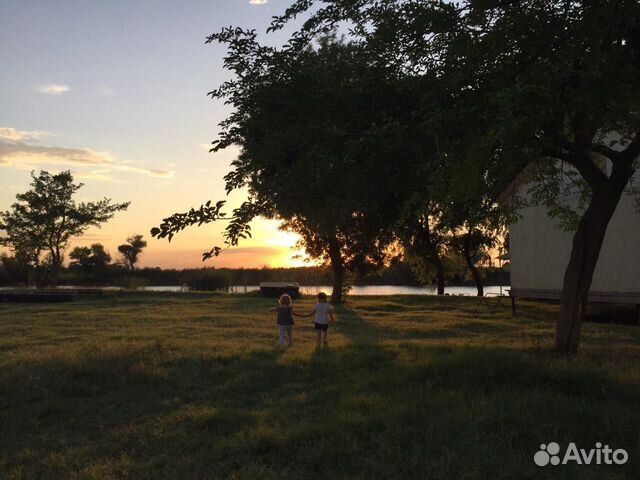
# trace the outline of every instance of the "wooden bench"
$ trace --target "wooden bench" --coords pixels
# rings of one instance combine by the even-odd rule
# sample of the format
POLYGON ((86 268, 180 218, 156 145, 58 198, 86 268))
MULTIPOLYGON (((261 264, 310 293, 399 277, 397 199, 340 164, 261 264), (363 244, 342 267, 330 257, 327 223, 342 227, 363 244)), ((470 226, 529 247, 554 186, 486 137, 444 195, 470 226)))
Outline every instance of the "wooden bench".
POLYGON ((261 296, 268 297, 277 298, 284 294, 288 294, 293 298, 298 298, 300 294, 299 289, 301 288, 297 282, 260 282, 260 288, 261 296))
POLYGON ((33 303, 56 303, 72 301, 75 297, 75 292, 56 291, 56 292, 49 291, 27 290, 14 290, 12 291, 4 291, 0 292, 0 302, 33 303))

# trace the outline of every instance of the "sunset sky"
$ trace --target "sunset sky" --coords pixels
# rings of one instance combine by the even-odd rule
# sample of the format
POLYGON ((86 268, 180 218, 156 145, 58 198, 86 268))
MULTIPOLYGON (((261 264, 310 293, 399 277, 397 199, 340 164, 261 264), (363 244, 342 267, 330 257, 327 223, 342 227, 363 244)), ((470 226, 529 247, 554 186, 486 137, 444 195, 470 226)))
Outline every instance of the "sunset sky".
MULTIPOLYGON (((201 267, 201 252, 221 243, 222 223, 187 230, 170 242, 150 238, 149 230, 170 214, 210 200, 224 199, 223 177, 238 151, 209 154, 209 144, 216 139, 219 121, 228 113, 228 108, 205 95, 231 75, 222 69, 223 46, 204 44, 206 36, 230 25, 265 31, 273 15, 282 14, 290 0, 84 0, 1 0, 0 5, 0 210, 8 210, 18 193, 28 190, 31 170, 43 169, 53 172, 70 169, 76 179, 86 185, 78 192, 78 200, 97 200, 106 196, 118 202, 131 200, 131 206, 100 229, 92 229, 74 245, 103 243, 115 258, 117 245, 136 232, 144 235, 149 244, 141 260, 141 266, 201 267)), ((206 263, 210 266, 250 267, 299 265, 302 261, 293 259, 296 236, 277 230, 277 223, 261 220, 253 223, 254 238, 206 263)), ((291 29, 277 34, 261 35, 265 42, 279 44, 287 39, 291 29)), ((229 198, 230 207, 238 204, 244 199, 241 191, 229 198)))

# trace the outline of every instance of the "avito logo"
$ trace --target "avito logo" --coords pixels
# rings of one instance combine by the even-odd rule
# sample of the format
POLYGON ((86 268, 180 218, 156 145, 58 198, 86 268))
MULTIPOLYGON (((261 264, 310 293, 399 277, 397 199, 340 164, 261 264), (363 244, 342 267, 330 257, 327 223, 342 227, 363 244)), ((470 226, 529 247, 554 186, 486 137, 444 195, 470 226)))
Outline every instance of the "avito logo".
POLYGON ((584 449, 579 449, 574 442, 569 443, 563 455, 560 455, 561 451, 560 445, 554 441, 549 443, 540 445, 540 449, 534 456, 534 460, 535 464, 542 467, 550 464, 555 466, 560 464, 565 465, 572 462, 581 465, 600 464, 613 465, 624 465, 628 460, 628 454, 626 450, 622 449, 613 449, 607 445, 603 446, 601 442, 597 442, 594 448, 588 450, 584 449))

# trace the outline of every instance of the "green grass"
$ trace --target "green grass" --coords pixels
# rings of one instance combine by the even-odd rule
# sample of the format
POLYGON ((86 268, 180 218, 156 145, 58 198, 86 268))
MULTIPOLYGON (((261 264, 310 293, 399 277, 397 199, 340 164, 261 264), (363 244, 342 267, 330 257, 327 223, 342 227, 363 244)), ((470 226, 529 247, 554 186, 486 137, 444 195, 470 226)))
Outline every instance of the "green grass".
MULTIPOLYGON (((275 347, 277 334, 274 316, 266 311, 275 303, 252 295, 164 294, 99 296, 59 305, 0 304, 0 479, 12 479, 330 479, 634 479, 640 478, 640 327, 585 323, 580 355, 571 359, 550 354, 557 306, 523 302, 515 319, 506 310, 490 316, 486 310, 473 314, 477 299, 421 297, 354 297, 336 313, 338 321, 329 329, 330 349, 316 351, 311 319, 298 319, 292 348, 281 352, 275 347), (626 466, 535 466, 532 459, 540 444, 554 441, 590 449, 599 441, 630 452, 626 466)), ((295 302, 297 310, 309 311, 312 299, 295 302)))

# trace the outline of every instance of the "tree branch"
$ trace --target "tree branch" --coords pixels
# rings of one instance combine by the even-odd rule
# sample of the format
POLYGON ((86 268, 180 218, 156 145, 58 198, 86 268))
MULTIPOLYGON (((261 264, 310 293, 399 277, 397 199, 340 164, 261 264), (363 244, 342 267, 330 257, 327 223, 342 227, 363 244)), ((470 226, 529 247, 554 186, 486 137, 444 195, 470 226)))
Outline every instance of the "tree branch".
POLYGON ((607 146, 599 144, 592 144, 591 150, 599 154, 604 156, 609 159, 613 162, 617 161, 620 155, 620 153, 607 146))
POLYGON ((567 161, 575 167, 585 180, 593 191, 598 190, 604 186, 608 180, 607 175, 599 168, 594 164, 591 158, 588 154, 572 156, 572 159, 567 161))
POLYGON ((169 217, 163 219, 160 226, 152 228, 150 233, 152 237, 163 238, 167 238, 170 242, 175 234, 190 226, 206 224, 218 220, 229 220, 221 210, 226 201, 218 201, 213 207, 209 201, 198 209, 191 208, 188 212, 182 213, 176 213, 169 217))
POLYGON ((543 147, 542 152, 544 155, 553 158, 555 158, 566 161, 570 163, 572 162, 573 156, 572 154, 562 152, 556 149, 548 147, 543 147))
POLYGON ((578 171, 588 184, 592 190, 598 189, 604 185, 608 179, 607 175, 594 164, 588 153, 567 153, 548 147, 543 147, 543 154, 547 155, 547 156, 565 161, 577 169, 578 171))
POLYGON ((620 159, 630 167, 636 159, 640 156, 640 130, 637 130, 634 140, 629 144, 625 150, 619 153, 620 159))

